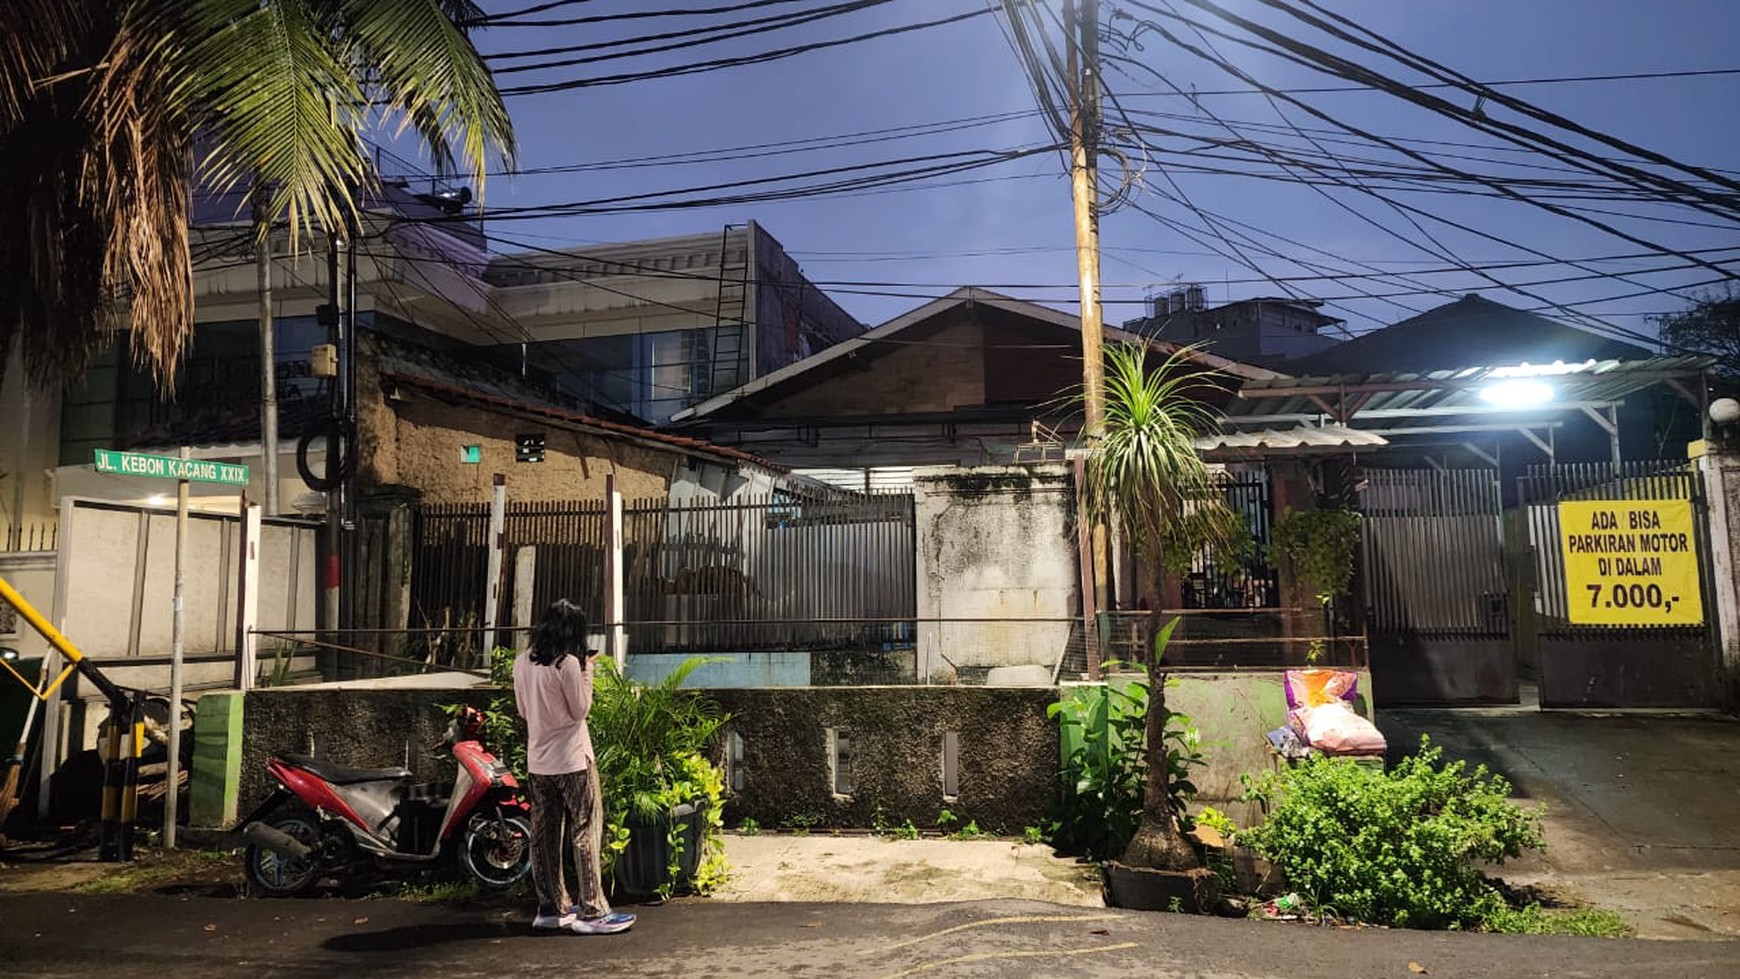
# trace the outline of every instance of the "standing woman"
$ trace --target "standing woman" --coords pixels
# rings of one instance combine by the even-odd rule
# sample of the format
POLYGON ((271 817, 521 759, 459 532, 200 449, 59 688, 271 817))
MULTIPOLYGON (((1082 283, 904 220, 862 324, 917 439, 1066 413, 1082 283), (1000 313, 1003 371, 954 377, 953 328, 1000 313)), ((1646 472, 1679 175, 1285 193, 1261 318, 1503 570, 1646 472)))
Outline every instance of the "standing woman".
POLYGON ((530 650, 515 660, 513 671, 516 705, 528 728, 527 762, 532 808, 532 872, 538 903, 533 928, 589 934, 609 934, 628 930, 636 920, 633 914, 613 913, 604 892, 600 870, 603 817, 599 777, 586 719, 593 700, 594 654, 586 648, 588 622, 581 608, 564 599, 553 603, 533 630, 530 650), (563 872, 563 843, 572 841, 579 901, 571 906, 563 872))

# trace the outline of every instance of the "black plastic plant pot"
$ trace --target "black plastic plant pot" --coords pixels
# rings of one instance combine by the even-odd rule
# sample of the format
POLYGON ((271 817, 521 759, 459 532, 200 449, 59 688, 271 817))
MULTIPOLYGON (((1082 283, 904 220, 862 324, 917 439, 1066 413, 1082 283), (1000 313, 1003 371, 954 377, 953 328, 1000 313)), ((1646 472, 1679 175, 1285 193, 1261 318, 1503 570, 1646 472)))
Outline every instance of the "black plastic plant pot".
POLYGON ((630 819, 627 825, 630 835, 627 847, 616 859, 615 877, 618 887, 627 895, 638 897, 653 897, 668 883, 673 891, 682 889, 693 881, 700 863, 702 840, 702 822, 697 806, 684 804, 674 808, 666 819, 647 822, 630 819), (671 850, 668 835, 673 824, 681 827, 683 844, 677 879, 673 881, 670 874, 671 850))

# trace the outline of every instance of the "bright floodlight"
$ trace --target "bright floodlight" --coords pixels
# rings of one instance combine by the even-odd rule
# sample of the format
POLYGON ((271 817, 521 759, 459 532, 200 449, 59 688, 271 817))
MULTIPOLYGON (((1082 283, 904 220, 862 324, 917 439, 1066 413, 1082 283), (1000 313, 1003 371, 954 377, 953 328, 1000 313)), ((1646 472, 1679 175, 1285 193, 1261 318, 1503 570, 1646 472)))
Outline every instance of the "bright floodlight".
POLYGON ((1502 407, 1521 408, 1552 401, 1555 392, 1552 386, 1546 382, 1530 378, 1512 378, 1489 385, 1480 390, 1480 397, 1486 402, 1502 407))

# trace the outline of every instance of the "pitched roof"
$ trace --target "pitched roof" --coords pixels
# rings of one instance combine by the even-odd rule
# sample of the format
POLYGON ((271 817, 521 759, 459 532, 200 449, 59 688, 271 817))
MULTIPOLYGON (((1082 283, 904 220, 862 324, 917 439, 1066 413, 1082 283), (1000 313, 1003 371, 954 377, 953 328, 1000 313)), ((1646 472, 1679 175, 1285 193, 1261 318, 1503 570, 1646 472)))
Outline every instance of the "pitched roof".
POLYGON ((1642 346, 1614 339, 1473 294, 1281 365, 1294 376, 1430 370, 1497 364, 1571 362, 1590 360, 1646 360, 1654 353, 1642 346))
POLYGON ((638 424, 638 419, 592 405, 558 399, 544 391, 476 358, 446 353, 378 333, 362 334, 382 379, 423 390, 451 401, 463 401, 494 409, 555 421, 576 429, 624 439, 651 447, 719 461, 750 464, 778 474, 788 469, 747 452, 698 439, 656 431, 638 424))
MULTIPOLYGON (((1080 324, 1077 316, 977 287, 961 287, 944 296, 911 310, 860 335, 832 345, 809 357, 786 366, 675 414, 671 421, 678 422, 704 417, 742 399, 777 386, 876 343, 888 341, 903 332, 957 307, 982 304, 1063 329, 1079 332, 1080 324)), ((1222 357, 1200 350, 1192 350, 1187 356, 1203 365, 1245 380, 1266 379, 1283 376, 1274 371, 1222 357)), ((1104 336, 1107 341, 1145 344, 1158 351, 1167 352, 1183 349, 1181 345, 1147 338, 1113 327, 1105 327, 1104 336)))

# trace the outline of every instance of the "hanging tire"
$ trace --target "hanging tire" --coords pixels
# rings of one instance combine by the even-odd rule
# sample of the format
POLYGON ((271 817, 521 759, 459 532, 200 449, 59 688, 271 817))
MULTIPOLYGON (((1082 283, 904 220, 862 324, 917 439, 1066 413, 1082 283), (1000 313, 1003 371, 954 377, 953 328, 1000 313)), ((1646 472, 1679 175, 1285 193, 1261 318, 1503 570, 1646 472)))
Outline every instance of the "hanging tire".
POLYGON ((473 815, 468 821, 459 842, 460 864, 484 887, 497 890, 506 889, 517 883, 529 873, 531 864, 531 832, 528 817, 519 809, 496 806, 473 815))
MULTIPOLYGON (((311 890, 319 878, 320 867, 316 858, 292 858, 256 844, 250 844, 244 854, 244 872, 251 894, 269 897, 290 897, 311 890)), ((271 815, 262 821, 266 825, 287 835, 312 849, 318 849, 322 833, 319 822, 313 813, 298 809, 287 809, 271 815)))

